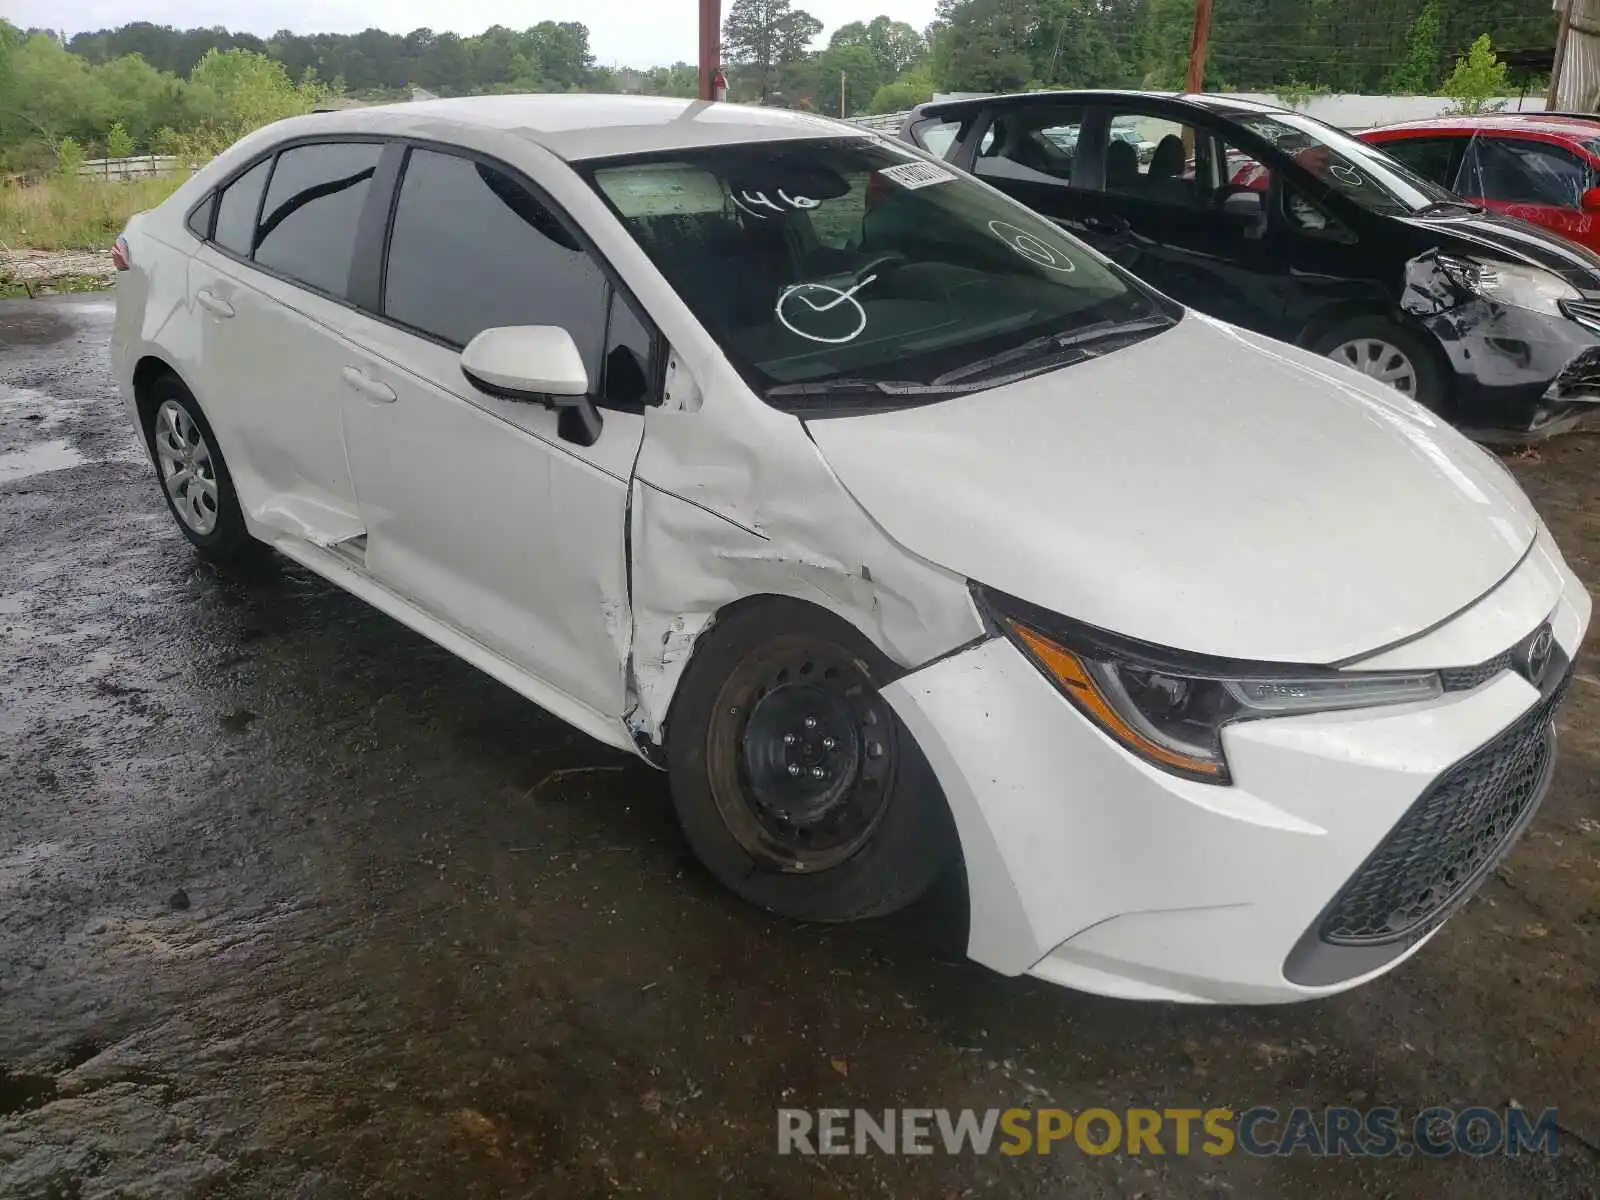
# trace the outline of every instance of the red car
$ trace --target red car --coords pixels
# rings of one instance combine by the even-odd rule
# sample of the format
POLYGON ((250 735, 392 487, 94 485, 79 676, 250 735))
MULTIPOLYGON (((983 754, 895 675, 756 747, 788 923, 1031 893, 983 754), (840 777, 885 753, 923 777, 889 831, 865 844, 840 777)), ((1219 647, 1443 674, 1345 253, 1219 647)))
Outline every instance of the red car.
POLYGON ((1376 145, 1420 175, 1494 211, 1522 218, 1600 252, 1600 115, 1524 112, 1441 118, 1369 129, 1358 136, 1376 145))

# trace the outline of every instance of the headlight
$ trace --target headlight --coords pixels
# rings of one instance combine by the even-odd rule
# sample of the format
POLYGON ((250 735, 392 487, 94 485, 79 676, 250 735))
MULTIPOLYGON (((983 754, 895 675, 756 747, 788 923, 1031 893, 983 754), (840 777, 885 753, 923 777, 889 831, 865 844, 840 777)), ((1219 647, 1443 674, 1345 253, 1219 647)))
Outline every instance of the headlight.
POLYGON ((1436 258, 1440 267, 1457 286, 1485 299, 1558 317, 1563 315, 1559 301, 1582 299, 1579 291, 1549 271, 1536 267, 1441 254, 1436 258))
POLYGON ((1225 725, 1242 720, 1423 701, 1442 695, 1441 681, 1436 673, 1356 673, 1328 668, 1246 663, 1169 651, 1072 623, 1012 597, 975 587, 979 600, 1005 632, 1083 714, 1131 752, 1175 774, 1220 784, 1231 782, 1220 736, 1225 725))

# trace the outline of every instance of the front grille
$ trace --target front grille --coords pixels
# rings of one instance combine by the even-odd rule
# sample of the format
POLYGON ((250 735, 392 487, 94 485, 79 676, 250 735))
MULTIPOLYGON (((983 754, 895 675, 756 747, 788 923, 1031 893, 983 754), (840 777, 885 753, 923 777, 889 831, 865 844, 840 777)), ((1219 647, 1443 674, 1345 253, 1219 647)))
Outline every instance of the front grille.
POLYGON ((1600 332, 1600 303, 1592 300, 1566 300, 1561 302, 1561 307, 1568 317, 1591 331, 1600 332))
POLYGON ((1414 938, 1446 919, 1508 851, 1541 797, 1554 759, 1553 717, 1570 681, 1570 673, 1537 705, 1490 742, 1440 776, 1402 818, 1384 842, 1350 880, 1324 916, 1319 932, 1322 941, 1343 946, 1370 946, 1414 938))
POLYGON ((1444 690, 1448 692, 1470 690, 1479 686, 1513 665, 1513 651, 1509 648, 1485 662, 1469 667, 1446 668, 1439 672, 1444 690))

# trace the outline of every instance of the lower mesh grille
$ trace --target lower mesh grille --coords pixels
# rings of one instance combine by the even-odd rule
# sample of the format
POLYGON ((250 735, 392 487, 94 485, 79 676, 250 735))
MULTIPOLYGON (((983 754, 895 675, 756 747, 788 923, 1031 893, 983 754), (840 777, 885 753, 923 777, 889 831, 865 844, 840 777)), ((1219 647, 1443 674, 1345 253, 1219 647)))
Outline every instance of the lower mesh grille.
POLYGON ((1443 774, 1409 810, 1378 849, 1347 884, 1325 916, 1318 933, 1324 942, 1349 946, 1376 945, 1414 937, 1447 917, 1506 853, 1540 797, 1554 757, 1553 719, 1571 676, 1487 745, 1443 774))

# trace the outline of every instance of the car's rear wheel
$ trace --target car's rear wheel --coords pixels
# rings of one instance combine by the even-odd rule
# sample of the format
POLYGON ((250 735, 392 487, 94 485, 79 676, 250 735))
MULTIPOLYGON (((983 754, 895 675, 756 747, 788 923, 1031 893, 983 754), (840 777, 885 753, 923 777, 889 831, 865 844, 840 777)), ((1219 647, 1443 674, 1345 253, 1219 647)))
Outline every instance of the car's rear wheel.
POLYGON ((164 375, 151 382, 144 400, 146 434, 166 502, 184 536, 206 557, 218 562, 235 560, 261 550, 263 546, 249 535, 231 478, 213 431, 195 399, 175 376, 164 375))
POLYGON ((1444 373, 1430 347, 1413 332, 1383 317, 1369 316, 1347 322, 1323 335, 1314 347, 1318 352, 1406 395, 1429 409, 1439 410, 1445 399, 1444 373))
POLYGON ((807 604, 774 598, 734 612, 711 628, 679 686, 668 724, 667 749, 675 808, 690 845, 712 874, 738 895, 771 911, 802 920, 842 921, 890 913, 912 902, 930 887, 955 852, 954 828, 937 781, 916 744, 877 688, 892 675, 892 664, 848 624, 807 604))

